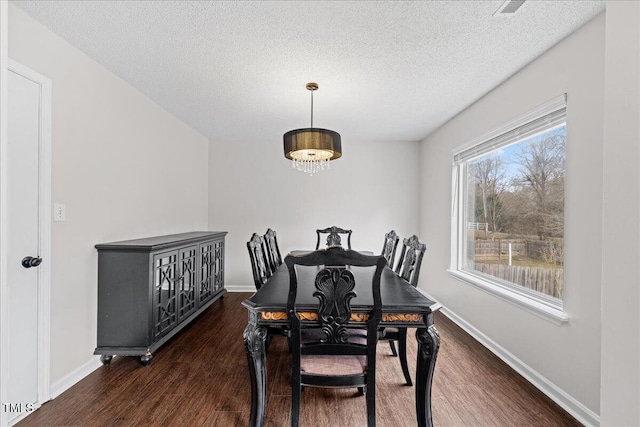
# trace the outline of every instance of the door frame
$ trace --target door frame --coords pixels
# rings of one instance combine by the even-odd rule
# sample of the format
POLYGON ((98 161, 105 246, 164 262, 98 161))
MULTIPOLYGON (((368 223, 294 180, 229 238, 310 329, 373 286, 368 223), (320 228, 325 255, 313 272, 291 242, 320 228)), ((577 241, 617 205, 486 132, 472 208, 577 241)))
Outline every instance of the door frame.
MULTIPOLYGON (((7 68, 7 73, 13 72, 39 85, 40 89, 40 125, 38 158, 39 162, 39 230, 38 255, 44 260, 38 268, 38 355, 37 359, 38 379, 38 397, 37 408, 50 399, 50 353, 51 343, 50 336, 51 276, 51 236, 52 146, 52 80, 8 57, 7 68)), ((2 233, 0 247, 7 248, 7 238, 6 233, 2 233)), ((1 342, 8 343, 8 337, 3 337, 1 342)), ((8 284, 3 283, 5 296, 8 284)), ((15 420, 23 419, 26 414, 15 420)), ((1 332, 7 334, 6 329, 1 332)))
MULTIPOLYGON (((7 162, 6 157, 8 149, 6 140, 7 136, 7 88, 8 34, 8 2, 0 1, 0 402, 7 402, 7 384, 8 368, 7 364, 8 354, 8 338, 7 327, 8 313, 7 290, 7 241, 6 237, 7 233, 7 162)), ((7 426, 7 414, 4 410, 0 410, 0 427, 7 426)))

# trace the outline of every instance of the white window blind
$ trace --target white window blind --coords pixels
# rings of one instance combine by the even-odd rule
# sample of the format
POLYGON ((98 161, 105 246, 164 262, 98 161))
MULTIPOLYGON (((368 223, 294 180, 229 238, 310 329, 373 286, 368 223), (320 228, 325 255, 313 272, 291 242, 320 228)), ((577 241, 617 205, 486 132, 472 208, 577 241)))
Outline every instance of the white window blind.
POLYGON ((510 124, 511 129, 505 129, 502 133, 487 135, 485 140, 480 139, 473 143, 464 145, 469 148, 463 148, 454 153, 453 158, 454 164, 459 164, 481 156, 494 150, 519 142, 535 135, 549 130, 562 125, 566 122, 566 94, 556 99, 542 106, 533 113, 521 118, 510 124))

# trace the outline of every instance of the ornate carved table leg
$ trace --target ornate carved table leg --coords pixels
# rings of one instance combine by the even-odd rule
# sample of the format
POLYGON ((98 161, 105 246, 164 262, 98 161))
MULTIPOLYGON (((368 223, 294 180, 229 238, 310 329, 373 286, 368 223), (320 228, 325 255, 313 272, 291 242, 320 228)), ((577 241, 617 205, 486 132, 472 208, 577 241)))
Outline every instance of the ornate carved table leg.
POLYGON ((433 376, 437 355, 439 348, 439 335, 433 323, 433 313, 424 317, 426 329, 417 329, 416 333, 416 337, 418 344, 418 350, 416 372, 416 410, 418 427, 432 427, 431 391, 433 376))
POLYGON ((265 346, 267 334, 267 327, 257 325, 258 313, 250 311, 248 324, 243 334, 248 362, 252 388, 251 393, 251 409, 249 425, 253 427, 263 427, 266 410, 266 381, 265 346))

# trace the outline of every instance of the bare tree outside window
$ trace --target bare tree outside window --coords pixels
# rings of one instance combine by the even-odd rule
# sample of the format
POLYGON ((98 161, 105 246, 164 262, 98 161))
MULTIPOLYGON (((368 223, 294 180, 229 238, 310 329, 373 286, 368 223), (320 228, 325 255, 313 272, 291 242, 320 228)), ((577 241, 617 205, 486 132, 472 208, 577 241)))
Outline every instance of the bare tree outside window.
POLYGON ((466 250, 465 268, 534 290, 561 300, 563 296, 564 230, 564 196, 566 127, 562 125, 510 145, 492 151, 479 158, 468 161, 466 169, 466 218, 468 226, 465 232, 466 250))
POLYGON ((476 218, 489 226, 485 227, 486 232, 492 231, 493 233, 501 231, 503 224, 502 202, 500 197, 505 188, 505 171, 502 165, 502 160, 498 157, 490 157, 479 162, 474 165, 474 179, 476 187, 476 195, 480 200, 476 202, 476 218))

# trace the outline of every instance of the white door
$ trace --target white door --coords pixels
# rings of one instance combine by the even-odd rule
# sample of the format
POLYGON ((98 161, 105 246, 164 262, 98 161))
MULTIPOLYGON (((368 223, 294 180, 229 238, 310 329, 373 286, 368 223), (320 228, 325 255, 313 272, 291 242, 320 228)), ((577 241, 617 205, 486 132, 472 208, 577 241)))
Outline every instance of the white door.
POLYGON ((42 380, 48 377, 48 372, 43 376, 43 356, 48 357, 48 351, 44 352, 40 328, 43 321, 42 298, 43 279, 41 263, 51 262, 44 255, 48 241, 48 226, 43 227, 41 190, 43 185, 50 185, 47 179, 42 179, 43 169, 40 164, 42 152, 43 136, 47 134, 43 128, 43 83, 25 76, 35 73, 18 65, 10 63, 7 79, 7 117, 8 229, 7 237, 8 311, 8 371, 7 394, 9 406, 4 408, 8 413, 9 425, 27 415, 42 403, 42 380))

